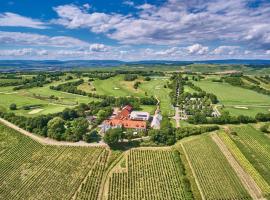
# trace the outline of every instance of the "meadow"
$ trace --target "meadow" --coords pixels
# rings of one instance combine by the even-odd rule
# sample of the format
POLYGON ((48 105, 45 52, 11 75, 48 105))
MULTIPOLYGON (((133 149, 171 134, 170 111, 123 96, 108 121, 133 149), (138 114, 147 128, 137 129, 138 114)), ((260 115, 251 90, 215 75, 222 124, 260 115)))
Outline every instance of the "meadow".
POLYGON ((99 170, 100 169, 100 175, 93 176, 90 182, 86 181, 92 197, 97 196, 99 191, 100 177, 102 176, 103 172, 98 166, 106 162, 108 153, 104 148, 76 147, 44 146, 28 138, 13 130, 2 125, 0 125, 0 153, 1 157, 0 162, 0 199, 71 199, 76 192, 80 193, 82 186, 81 186, 86 176, 93 173, 98 174, 99 170))
POLYGON ((204 80, 198 81, 193 81, 193 83, 203 89, 204 91, 212 93, 216 95, 221 104, 225 106, 224 110, 228 111, 233 115, 237 115, 241 114, 245 115, 254 116, 259 112, 268 113, 270 109, 270 96, 264 95, 251 90, 245 89, 231 85, 226 83, 214 82, 208 79, 204 80))

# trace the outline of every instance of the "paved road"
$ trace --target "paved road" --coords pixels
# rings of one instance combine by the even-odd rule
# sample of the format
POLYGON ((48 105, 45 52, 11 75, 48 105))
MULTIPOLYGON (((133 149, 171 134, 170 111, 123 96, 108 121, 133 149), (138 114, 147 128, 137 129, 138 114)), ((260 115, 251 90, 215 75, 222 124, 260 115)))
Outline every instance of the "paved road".
POLYGON ((179 111, 179 107, 175 107, 175 116, 172 118, 175 119, 176 123, 176 128, 179 128, 180 126, 180 118, 179 111))
POLYGON ((75 142, 58 141, 48 138, 46 138, 36 135, 25 130, 2 118, 0 118, 0 122, 5 125, 23 134, 40 143, 45 145, 64 146, 72 146, 91 147, 107 147, 107 144, 102 141, 98 143, 87 143, 83 141, 75 142))

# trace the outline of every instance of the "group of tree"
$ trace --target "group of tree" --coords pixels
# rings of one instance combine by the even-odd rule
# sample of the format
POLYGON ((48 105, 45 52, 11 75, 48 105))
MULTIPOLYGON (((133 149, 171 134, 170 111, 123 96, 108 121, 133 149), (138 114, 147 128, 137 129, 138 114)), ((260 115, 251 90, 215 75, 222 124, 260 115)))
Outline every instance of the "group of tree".
POLYGON ((71 82, 69 82, 57 85, 58 86, 50 86, 50 89, 55 90, 66 92, 70 93, 77 94, 85 96, 88 94, 86 92, 79 89, 77 87, 83 83, 84 83, 84 80, 82 79, 79 80, 71 82))
POLYGON ((124 80, 127 81, 133 81, 137 79, 139 77, 135 74, 125 74, 124 76, 124 80))

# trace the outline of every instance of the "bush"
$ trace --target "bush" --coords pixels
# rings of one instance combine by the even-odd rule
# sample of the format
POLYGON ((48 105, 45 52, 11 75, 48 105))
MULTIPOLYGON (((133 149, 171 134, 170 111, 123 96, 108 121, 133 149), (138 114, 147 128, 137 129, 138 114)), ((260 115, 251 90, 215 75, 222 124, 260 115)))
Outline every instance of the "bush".
POLYGON ((15 103, 11 103, 13 104, 10 104, 9 109, 12 110, 17 110, 17 105, 15 103))

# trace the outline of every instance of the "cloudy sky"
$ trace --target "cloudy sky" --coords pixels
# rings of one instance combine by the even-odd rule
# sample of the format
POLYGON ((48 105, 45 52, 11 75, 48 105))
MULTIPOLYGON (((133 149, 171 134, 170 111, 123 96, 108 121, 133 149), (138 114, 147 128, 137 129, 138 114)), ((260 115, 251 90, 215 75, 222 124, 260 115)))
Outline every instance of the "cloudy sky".
POLYGON ((2 0, 0 8, 0 59, 58 59, 62 60, 81 59, 102 59, 135 60, 163 59, 172 60, 195 60, 239 58, 244 59, 270 59, 270 0, 122 0, 30 0, 2 0))

